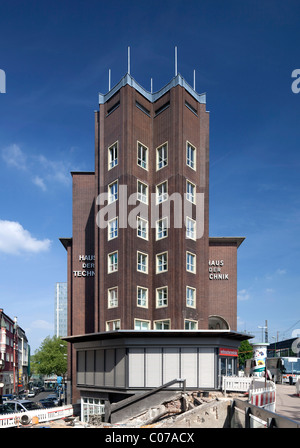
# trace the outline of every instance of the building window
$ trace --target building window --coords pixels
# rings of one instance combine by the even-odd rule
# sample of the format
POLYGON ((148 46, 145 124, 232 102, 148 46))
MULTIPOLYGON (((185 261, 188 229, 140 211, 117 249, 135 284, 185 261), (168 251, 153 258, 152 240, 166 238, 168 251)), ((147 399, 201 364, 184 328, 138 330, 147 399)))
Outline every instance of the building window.
POLYGON ((195 308, 196 306, 196 289, 189 286, 187 286, 186 289, 186 304, 188 307, 192 307, 195 308))
POLYGON ((156 306, 157 308, 164 307, 168 306, 168 287, 164 286, 166 287, 157 288, 156 291, 156 306))
POLYGON ((159 273, 166 272, 168 269, 167 252, 163 252, 165 253, 157 254, 156 257, 156 273, 159 273))
POLYGON ((111 240, 117 237, 118 237, 118 217, 114 218, 108 222, 108 240, 111 240))
POLYGON ((108 254, 108 273, 112 273, 118 271, 118 251, 115 251, 115 252, 108 254))
POLYGON ((137 306, 148 308, 148 289, 143 287, 137 287, 137 306))
POLYGON ((97 416, 101 415, 105 416, 105 401, 97 398, 86 397, 82 397, 81 400, 81 410, 82 408, 81 416, 81 420, 86 423, 89 423, 90 421, 91 416, 97 415, 97 416))
POLYGON ((141 202, 148 204, 148 185, 143 183, 144 182, 138 181, 137 181, 138 199, 141 202))
POLYGON ((165 181, 160 184, 156 186, 156 204, 158 204, 167 200, 168 198, 168 188, 167 181, 165 181))
POLYGON ((156 155, 156 169, 158 170, 168 165, 168 147, 166 142, 165 144, 164 144, 157 148, 156 155))
POLYGON ((138 144, 138 151, 137 164, 141 167, 147 170, 148 168, 148 148, 140 143, 139 141, 138 144))
POLYGON ((186 254, 186 269, 187 271, 195 274, 196 272, 196 255, 192 253, 188 252, 186 254))
POLYGON ((138 251, 137 254, 137 271, 140 272, 148 274, 148 255, 144 253, 138 251))
POLYGON ((118 181, 116 180, 108 186, 108 203, 111 203, 117 201, 118 197, 118 181))
POLYGON ((118 142, 116 142, 108 148, 108 169, 110 169, 117 165, 118 163, 118 142))
POLYGON ((137 218, 137 236, 144 239, 148 240, 148 221, 142 218, 138 217, 137 218))
POLYGON ((154 322, 154 326, 155 330, 169 330, 170 328, 170 320, 159 320, 161 321, 156 321, 154 322))
POLYGON ((114 288, 108 289, 108 308, 111 308, 118 307, 118 288, 116 287, 114 288))
POLYGON ((188 166, 195 170, 196 170, 196 148, 193 146, 188 142, 187 143, 187 150, 186 148, 187 154, 187 160, 186 162, 188 166))
POLYGON ((184 323, 184 329, 187 330, 197 330, 198 328, 198 323, 197 321, 189 320, 185 320, 184 323))
POLYGON ((168 218, 166 217, 156 221, 156 240, 162 239, 168 236, 168 218))
POLYGON ((150 321, 144 320, 134 319, 134 329, 137 330, 149 330, 150 328, 150 321))
POLYGON ((107 321, 106 324, 106 331, 110 331, 119 330, 121 327, 121 322, 118 318, 118 320, 107 321))
POLYGON ((186 219, 186 238, 192 239, 195 240, 196 238, 196 221, 188 217, 186 219))
POLYGON ((186 196, 189 201, 195 204, 196 200, 195 201, 196 195, 195 197, 196 190, 196 186, 192 183, 189 181, 187 181, 187 192, 186 196))

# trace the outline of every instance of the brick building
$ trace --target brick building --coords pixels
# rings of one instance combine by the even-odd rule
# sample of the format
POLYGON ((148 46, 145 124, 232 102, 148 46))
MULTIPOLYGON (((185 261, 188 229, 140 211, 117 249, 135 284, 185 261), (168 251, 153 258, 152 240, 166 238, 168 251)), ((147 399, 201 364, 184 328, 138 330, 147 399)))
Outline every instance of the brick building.
POLYGON ((17 318, 12 319, 1 309, 0 309, 0 385, 0 400, 2 395, 9 394, 16 394, 24 389, 28 383, 29 351, 27 338, 23 329, 17 325, 17 318))
POLYGON ((73 172, 73 237, 60 239, 67 251, 68 269, 68 340, 71 344, 69 366, 73 402, 84 396, 111 402, 119 397, 142 389, 161 385, 177 372, 178 378, 186 375, 188 387, 219 388, 222 374, 236 371, 236 356, 240 341, 249 337, 237 333, 237 251, 244 237, 209 237, 209 114, 206 110, 206 97, 197 93, 180 75, 176 75, 169 84, 156 93, 150 93, 137 84, 129 73, 105 95, 99 95, 99 109, 95 113, 95 172, 73 172))

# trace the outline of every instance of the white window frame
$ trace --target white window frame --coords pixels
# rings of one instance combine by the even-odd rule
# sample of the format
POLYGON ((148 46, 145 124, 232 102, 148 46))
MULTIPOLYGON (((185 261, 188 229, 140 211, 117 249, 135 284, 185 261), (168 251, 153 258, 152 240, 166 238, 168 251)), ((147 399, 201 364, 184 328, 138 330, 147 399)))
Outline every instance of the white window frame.
POLYGON ((137 286, 137 306, 140 307, 144 308, 148 308, 148 288, 141 286, 137 286), (144 293, 146 295, 144 296, 140 296, 140 293, 144 293))
POLYGON ((189 251, 186 251, 186 270, 191 273, 196 274, 196 254, 193 253, 189 251), (189 256, 191 256, 193 260, 193 263, 189 262, 189 256))
POLYGON ((108 239, 109 241, 114 239, 118 237, 118 217, 114 217, 116 218, 112 218, 109 222, 108 220, 108 239), (116 226, 114 231, 113 229, 113 235, 112 232, 112 226, 115 221, 116 222, 116 226))
POLYGON ((137 180, 137 197, 139 201, 145 204, 148 204, 148 184, 139 180, 137 180), (140 192, 140 187, 145 187, 145 192, 144 194, 141 190, 140 192))
POLYGON ((186 164, 191 168, 196 171, 196 147, 193 145, 188 141, 186 143, 186 164), (191 150, 194 157, 194 161, 190 156, 190 150, 191 150))
POLYGON ((106 331, 115 331, 121 329, 121 321, 120 319, 116 319, 114 320, 106 321, 106 331), (110 324, 114 325, 113 326, 112 330, 110 330, 110 324))
POLYGON ((154 321, 154 329, 157 330, 170 330, 171 328, 171 320, 169 319, 161 319, 163 320, 158 320, 154 321), (165 327, 163 326, 168 325, 168 328, 158 328, 157 327, 158 324, 162 324, 162 327, 165 327))
POLYGON ((160 308, 167 307, 168 305, 168 286, 164 286, 162 287, 156 288, 156 308, 160 308), (162 297, 160 297, 160 293, 164 293, 165 291, 166 293, 167 294, 162 297))
POLYGON ((156 240, 160 240, 165 238, 168 237, 168 217, 164 217, 156 221, 156 240), (166 223, 162 230, 159 230, 159 227, 161 222, 165 222, 166 223), (166 233, 164 236, 163 233, 166 232, 166 233), (160 236, 161 235, 163 236, 160 236))
POLYGON ((157 185, 156 188, 156 204, 159 204, 167 200, 168 198, 168 181, 166 180, 157 185), (165 191, 158 191, 165 185, 166 187, 165 191))
POLYGON ((116 180, 112 182, 108 185, 108 203, 110 204, 118 200, 118 180, 116 180), (116 189, 116 190, 113 189, 117 188, 116 189))
POLYGON ((139 141, 137 143, 137 165, 146 170, 148 170, 148 147, 139 141), (144 151, 146 156, 145 159, 147 160, 144 160, 144 151), (140 147, 142 152, 140 156, 140 147))
POLYGON ((145 219, 138 216, 137 219, 137 235, 140 239, 141 238, 145 240, 148 240, 149 225, 148 220, 145 219), (142 227, 140 227, 139 224, 140 222, 146 224, 142 227), (146 236, 143 236, 143 234, 145 231, 146 236))
POLYGON ((140 251, 137 251, 137 271, 146 274, 148 274, 148 254, 140 251), (145 258, 145 263, 139 262, 139 256, 141 256, 145 258), (145 268, 145 270, 143 270, 143 265, 145 268), (139 267, 140 265, 140 269, 139 267))
POLYGON ((113 273, 118 271, 118 251, 114 251, 114 252, 109 253, 107 257, 108 257, 108 274, 113 273), (116 261, 111 258, 114 256, 116 256, 116 261))
POLYGON ((118 141, 116 141, 116 142, 109 146, 108 149, 108 170, 109 170, 118 165, 118 141))
POLYGON ((189 319, 185 319, 184 322, 184 329, 187 331, 198 330, 198 321, 193 320, 189 319), (190 326, 195 326, 195 328, 186 328, 187 323, 190 326))
POLYGON ((162 169, 168 165, 168 142, 166 142, 156 148, 156 171, 162 169), (160 151, 162 151, 162 155, 160 157, 160 151), (159 165, 161 164, 162 166, 159 165))
POLYGON ((196 288, 190 286, 186 286, 186 306, 192 308, 196 308, 196 288), (188 294, 189 290, 190 291, 192 291, 192 299, 188 294))
POLYGON ((186 182, 186 196, 187 200, 194 204, 196 203, 196 185, 190 181, 188 179, 186 182))
POLYGON ((186 217, 186 238, 189 239, 196 240, 196 221, 189 217, 186 217), (192 226, 189 225, 192 224, 192 226))
POLYGON ((160 274, 168 271, 168 251, 163 252, 158 254, 156 254, 156 274, 160 274), (166 261, 161 263, 160 264, 160 260, 159 262, 161 256, 167 256, 165 257, 166 261), (162 266, 166 266, 166 269, 160 270, 159 267, 162 266))
POLYGON ((118 287, 112 287, 107 290, 108 306, 108 308, 114 308, 118 307, 118 287))
POLYGON ((134 329, 138 331, 146 331, 151 329, 151 321, 149 320, 138 319, 134 319, 134 329), (147 324, 147 328, 137 328, 137 323, 143 324, 147 324))

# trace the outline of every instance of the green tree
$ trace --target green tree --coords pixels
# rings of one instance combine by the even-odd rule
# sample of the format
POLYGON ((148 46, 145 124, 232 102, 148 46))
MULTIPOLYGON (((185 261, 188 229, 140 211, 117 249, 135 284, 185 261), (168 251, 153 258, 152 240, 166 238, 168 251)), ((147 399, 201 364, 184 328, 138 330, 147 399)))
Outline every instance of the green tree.
POLYGON ((40 348, 36 350, 34 354, 31 358, 31 365, 32 373, 43 375, 53 375, 53 374, 64 377, 67 371, 67 342, 62 340, 54 335, 51 339, 49 335, 41 344, 40 348))
POLYGON ((245 340, 241 342, 238 352, 238 357, 239 365, 240 369, 243 365, 244 366, 246 359, 249 359, 253 357, 253 348, 251 344, 250 344, 248 340, 245 340))

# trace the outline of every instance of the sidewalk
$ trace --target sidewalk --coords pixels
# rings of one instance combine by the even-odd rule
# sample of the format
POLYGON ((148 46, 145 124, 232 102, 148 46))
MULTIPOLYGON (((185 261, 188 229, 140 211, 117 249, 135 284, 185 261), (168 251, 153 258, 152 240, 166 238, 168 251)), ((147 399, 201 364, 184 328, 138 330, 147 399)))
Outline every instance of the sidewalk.
POLYGON ((300 398, 296 394, 296 389, 295 385, 276 384, 276 413, 291 419, 295 421, 300 422, 300 398))

